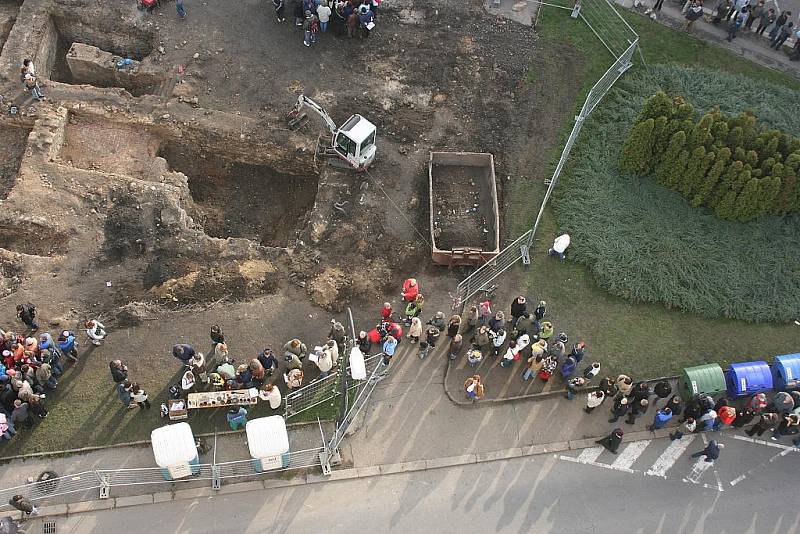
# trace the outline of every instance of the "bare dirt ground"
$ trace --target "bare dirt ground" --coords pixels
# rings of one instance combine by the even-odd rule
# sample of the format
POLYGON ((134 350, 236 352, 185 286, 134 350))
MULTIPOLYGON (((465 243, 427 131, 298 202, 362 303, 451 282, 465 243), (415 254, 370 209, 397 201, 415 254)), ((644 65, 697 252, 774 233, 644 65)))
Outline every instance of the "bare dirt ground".
POLYGON ((456 247, 469 246, 492 250, 494 246, 489 246, 490 226, 486 224, 491 222, 492 214, 492 199, 486 188, 481 186, 486 183, 486 169, 482 167, 446 165, 437 165, 433 170, 434 210, 434 225, 438 234, 436 241, 438 247, 445 250, 451 250, 456 247))
MULTIPOLYGON (((463 273, 432 266, 428 244, 427 158, 431 150, 493 152, 501 201, 516 179, 538 179, 580 85, 581 66, 570 49, 540 51, 534 30, 483 14, 479 3, 398 1, 383 5, 377 27, 367 41, 326 34, 315 47, 304 48, 297 27, 276 21, 270 4, 255 0, 187 2, 188 20, 179 20, 170 1, 151 14, 137 11, 133 1, 26 0, 0 58, 4 92, 25 113, 13 123, 34 132, 0 219, 0 249, 6 293, 0 312, 0 325, 14 325, 14 303, 37 302, 43 322, 52 330, 75 326, 86 317, 99 316, 111 327, 113 343, 86 353, 48 402, 53 411, 30 435, 11 442, 0 454, 14 454, 20 446, 36 449, 143 438, 160 423, 156 411, 143 415, 117 412, 108 376, 107 360, 122 356, 150 390, 156 404, 164 400, 177 369, 167 349, 178 339, 205 346, 209 321, 222 322, 240 360, 297 336, 311 345, 325 337, 331 315, 353 306, 360 328, 371 328, 383 299, 396 302, 403 278, 416 275, 427 298, 425 316, 449 307, 447 295, 463 273), (315 118, 297 134, 288 131, 282 118, 302 91, 324 105, 339 124, 353 113, 361 113, 378 127, 378 158, 367 175, 315 166, 312 152, 323 123, 315 118), (117 54, 139 58, 170 73, 170 81, 157 94, 135 98, 122 90, 70 84, 61 57, 71 42, 83 42, 117 54), (16 73, 20 57, 39 49, 35 58, 49 101, 39 105, 18 90, 16 73), (523 80, 529 68, 538 72, 532 85, 523 80), (51 436, 71 424, 57 445, 51 436), (102 408, 105 420, 92 423, 92 415, 102 408), (119 422, 115 432, 103 433, 102 427, 119 422)), ((0 143, 0 153, 6 161, 20 158, 21 142, 0 143)), ((507 222, 501 206, 501 236, 507 222)))

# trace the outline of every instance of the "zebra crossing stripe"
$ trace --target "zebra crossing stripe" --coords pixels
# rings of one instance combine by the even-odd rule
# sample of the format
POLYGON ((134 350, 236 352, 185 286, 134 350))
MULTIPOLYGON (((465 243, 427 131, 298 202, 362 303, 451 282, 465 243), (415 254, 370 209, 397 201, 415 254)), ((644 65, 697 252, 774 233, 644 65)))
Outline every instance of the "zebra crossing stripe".
POLYGON ((677 460, 686 450, 696 437, 693 435, 685 435, 679 440, 673 440, 670 444, 654 463, 651 468, 647 470, 645 474, 649 476, 658 476, 666 479, 666 472, 674 465, 677 460))
POLYGON ((601 447, 592 447, 584 449, 581 453, 576 459, 577 462, 589 464, 594 463, 601 454, 605 448, 601 447))
POLYGON ((628 444, 611 465, 612 468, 616 469, 625 470, 629 469, 642 453, 652 440, 642 440, 640 441, 636 441, 628 444))

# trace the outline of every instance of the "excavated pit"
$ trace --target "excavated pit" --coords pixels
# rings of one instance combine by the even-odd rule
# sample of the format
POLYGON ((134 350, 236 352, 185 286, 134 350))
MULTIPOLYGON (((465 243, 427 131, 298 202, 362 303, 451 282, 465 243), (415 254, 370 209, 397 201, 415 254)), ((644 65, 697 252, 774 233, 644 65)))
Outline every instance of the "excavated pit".
POLYGON ((16 181, 22 159, 25 153, 26 141, 31 129, 16 127, 0 124, 0 200, 7 198, 16 181))
POLYGON ((50 228, 32 222, 22 221, 0 221, 0 248, 19 253, 40 256, 47 256, 62 255, 67 252, 68 236, 50 228))
POLYGON ((161 81, 149 73, 131 75, 127 70, 118 71, 111 60, 111 55, 140 62, 150 55, 153 49, 153 36, 135 28, 102 27, 108 21, 100 20, 94 21, 97 25, 88 24, 84 21, 77 21, 67 14, 53 16, 46 42, 50 51, 48 64, 45 66, 52 80, 72 85, 86 84, 98 87, 118 87, 128 90, 134 97, 156 92, 161 81))
POLYGON ((0 54, 16 20, 20 8, 22 4, 22 0, 2 0, 0 3, 0 54))
POLYGON ((175 143, 166 143, 157 154, 166 160, 171 170, 181 172, 187 176, 190 191, 199 212, 199 218, 207 235, 219 238, 238 237, 250 239, 268 247, 285 247, 292 244, 298 232, 305 226, 308 216, 314 205, 318 186, 318 177, 314 174, 303 176, 287 174, 267 166, 243 162, 175 143))

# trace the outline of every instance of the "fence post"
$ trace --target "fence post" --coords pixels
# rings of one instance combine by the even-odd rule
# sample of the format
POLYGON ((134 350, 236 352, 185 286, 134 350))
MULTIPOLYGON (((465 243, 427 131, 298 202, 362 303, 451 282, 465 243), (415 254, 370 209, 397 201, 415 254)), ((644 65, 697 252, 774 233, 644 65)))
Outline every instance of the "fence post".
POLYGON ((108 499, 110 496, 110 476, 107 474, 100 474, 96 469, 94 472, 100 484, 99 491, 99 499, 108 499))

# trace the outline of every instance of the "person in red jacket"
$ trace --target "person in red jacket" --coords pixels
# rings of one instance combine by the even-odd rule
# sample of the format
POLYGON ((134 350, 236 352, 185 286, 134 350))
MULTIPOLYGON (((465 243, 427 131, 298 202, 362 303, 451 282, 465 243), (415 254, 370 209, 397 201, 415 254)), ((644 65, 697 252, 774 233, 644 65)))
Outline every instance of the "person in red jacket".
POLYGON ((402 288, 402 297, 404 301, 409 302, 413 302, 416 298, 419 293, 419 287, 416 278, 409 278, 404 281, 402 288))
POLYGON ((726 405, 720 407, 717 411, 717 418, 713 426, 714 431, 720 430, 723 426, 729 426, 733 423, 736 418, 736 409, 731 406, 726 405))
POLYGON ((393 311, 391 303, 387 302, 385 302, 382 309, 381 310, 381 316, 383 320, 390 320, 393 311))

